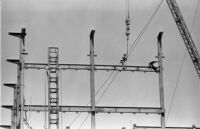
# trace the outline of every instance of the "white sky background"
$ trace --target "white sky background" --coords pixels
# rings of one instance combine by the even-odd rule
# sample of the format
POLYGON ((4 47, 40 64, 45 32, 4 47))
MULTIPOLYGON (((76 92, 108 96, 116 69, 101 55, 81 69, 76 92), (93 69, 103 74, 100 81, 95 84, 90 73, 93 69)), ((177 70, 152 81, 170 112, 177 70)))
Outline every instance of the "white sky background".
MULTIPOLYGON (((26 62, 47 62, 47 49, 50 45, 59 47, 60 63, 89 63, 89 59, 87 55, 89 52, 89 35, 91 28, 96 28, 95 39, 95 51, 98 56, 94 59, 96 64, 118 64, 122 56, 126 49, 125 24, 125 0, 50 0, 7 0, 2 2, 2 20, 1 24, 2 32, 2 83, 7 82, 16 82, 17 67, 13 64, 8 63, 4 60, 8 58, 18 58, 18 39, 7 35, 9 31, 21 32, 21 27, 26 27, 27 31, 26 42, 26 49, 29 54, 26 58, 26 62)), ((166 58, 164 60, 164 73, 165 103, 167 114, 168 114, 169 107, 183 57, 185 49, 185 47, 168 7, 165 1, 156 15, 131 56, 128 61, 128 65, 147 65, 150 61, 154 60, 157 53, 157 35, 160 30, 164 31, 163 40, 163 52, 166 58)), ((152 106, 150 107, 159 106, 158 79, 157 75, 153 73, 126 73, 121 72, 117 77, 98 105, 103 106, 152 106)), ((167 126, 191 126, 193 123, 200 127, 199 86, 199 80, 196 72, 188 53, 186 53, 186 57, 172 108, 167 122, 167 126)), ((90 98, 89 71, 64 71, 62 75, 63 105, 86 105, 90 98)), ((119 129, 122 127, 132 128, 131 124, 136 123, 139 125, 159 125, 159 116, 155 115, 111 114, 97 114, 97 129, 119 129)), ((131 0, 131 43, 133 42, 161 0, 131 0)), ((41 70, 28 70, 25 74, 26 94, 26 104, 44 104, 45 73, 41 70)), ((198 0, 177 0, 189 28, 191 28, 192 21, 198 0)), ((44 113, 28 113, 33 128, 42 129, 44 125, 44 113)), ((200 51, 199 37, 200 29, 200 10, 198 10, 192 33, 193 40, 195 41, 197 49, 200 51)), ((6 87, 2 87, 1 98, 3 104, 12 104, 13 93, 12 89, 6 87)), ((96 72, 95 79, 96 90, 102 85, 109 73, 110 72, 96 72)), ((10 111, 2 108, 1 121, 2 124, 10 124, 10 111)), ((68 125, 76 115, 75 113, 64 113, 63 128, 68 125)), ((70 128, 77 129, 84 118, 88 114, 83 114, 70 128)), ((88 129, 90 126, 90 120, 89 118, 81 129, 88 129)))

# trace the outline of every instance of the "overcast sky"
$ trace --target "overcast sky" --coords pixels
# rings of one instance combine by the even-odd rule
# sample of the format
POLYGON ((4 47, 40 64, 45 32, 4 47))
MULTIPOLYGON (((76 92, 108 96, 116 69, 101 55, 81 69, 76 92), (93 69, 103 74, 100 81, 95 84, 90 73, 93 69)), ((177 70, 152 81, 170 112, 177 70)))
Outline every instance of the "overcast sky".
MULTIPOLYGON (((1 6, 1 19, 1 32, 2 42, 1 47, 2 61, 1 66, 2 70, 1 75, 2 83, 9 82, 16 82, 17 67, 13 64, 6 62, 6 58, 18 58, 19 40, 14 37, 8 36, 8 32, 13 31, 20 32, 22 27, 27 28, 26 45, 26 49, 28 53, 26 57, 26 62, 47 62, 47 49, 51 46, 59 47, 59 63, 74 63, 89 64, 89 59, 87 55, 89 52, 89 35, 91 28, 95 28, 95 52, 98 56, 94 59, 96 64, 118 64, 126 49, 125 24, 125 13, 126 7, 125 0, 26 0, 3 0, 1 6)), ((168 114, 169 110, 169 106, 172 99, 173 92, 176 86, 178 75, 185 50, 185 46, 165 0, 159 10, 128 60, 128 65, 137 65, 146 66, 150 61, 154 60, 157 53, 157 35, 159 31, 164 31, 163 40, 164 66, 164 79, 165 101, 166 113, 168 114)), ((103 106, 138 106, 143 107, 147 106, 155 107, 159 107, 158 75, 154 73, 137 73, 121 72, 117 77, 98 105, 103 106)), ((167 126, 192 126, 193 123, 200 127, 200 98, 199 94, 200 90, 200 84, 199 79, 188 53, 187 51, 186 56, 172 107, 167 121, 166 122, 167 126)), ((90 99, 89 71, 62 71, 62 81, 60 87, 62 87, 62 97, 63 105, 86 105, 90 99)), ((123 127, 131 128, 133 123, 137 123, 137 125, 159 125, 160 118, 158 115, 108 114, 97 114, 97 129, 119 129, 123 127)), ((130 44, 132 44, 161 0, 131 0, 130 5, 131 29, 130 44)), ((26 104, 44 104, 45 85, 47 85, 45 78, 45 72, 41 70, 26 70, 25 75, 25 92, 26 104)), ((194 23, 193 30, 191 27, 198 0, 177 0, 189 29, 192 30, 192 36, 198 50, 200 51, 200 28, 200 8, 198 11, 194 23)), ((28 113, 28 117, 33 128, 43 129, 44 123, 44 113, 28 113)), ((13 96, 12 88, 2 87, 1 92, 1 104, 12 104, 13 96)), ((110 72, 95 72, 95 86, 97 90, 106 79, 110 72)), ((63 116, 62 125, 63 129, 71 123, 76 114, 74 113, 65 113, 63 116)), ((2 108, 1 113, 1 124, 10 124, 10 111, 2 108)), ((82 121, 87 115, 83 113, 79 119, 72 125, 71 129, 78 129, 82 121)), ((90 128, 90 118, 89 118, 81 129, 86 129, 90 128)))

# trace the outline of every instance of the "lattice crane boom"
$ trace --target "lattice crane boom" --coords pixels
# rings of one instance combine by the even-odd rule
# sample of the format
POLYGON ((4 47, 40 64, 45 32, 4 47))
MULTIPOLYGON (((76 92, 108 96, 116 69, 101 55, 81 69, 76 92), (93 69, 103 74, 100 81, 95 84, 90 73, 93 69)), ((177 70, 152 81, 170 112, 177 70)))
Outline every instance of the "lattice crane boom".
POLYGON ((187 26, 184 20, 180 9, 176 1, 177 0, 166 0, 167 3, 169 7, 175 21, 180 33, 185 44, 191 58, 196 70, 199 77, 200 79, 200 57, 197 49, 192 38, 188 28, 187 27, 187 26))

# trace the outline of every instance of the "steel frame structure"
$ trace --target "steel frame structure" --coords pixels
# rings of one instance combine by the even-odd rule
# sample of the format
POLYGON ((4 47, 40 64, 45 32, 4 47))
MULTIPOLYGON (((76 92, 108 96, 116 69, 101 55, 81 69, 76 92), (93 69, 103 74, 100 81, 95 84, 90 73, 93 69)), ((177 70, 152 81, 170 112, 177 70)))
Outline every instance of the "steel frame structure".
POLYGON ((24 72, 25 56, 27 53, 25 51, 25 43, 26 29, 22 27, 21 32, 9 32, 8 34, 12 36, 16 37, 20 39, 19 48, 19 60, 16 62, 17 66, 17 84, 9 83, 4 84, 4 86, 6 86, 14 88, 14 95, 13 106, 11 110, 11 128, 14 129, 23 129, 24 121, 24 101, 25 103, 24 94, 24 72))
MULTIPOLYGON (((94 52, 94 36, 95 30, 92 30, 90 34, 90 64, 58 64, 58 57, 56 57, 56 61, 52 62, 51 61, 54 57, 49 56, 49 63, 25 63, 25 41, 26 31, 23 27, 20 33, 10 32, 9 35, 14 36, 20 38, 20 44, 19 59, 9 59, 6 61, 17 64, 17 84, 7 83, 3 85, 10 87, 14 89, 14 101, 13 106, 9 105, 5 105, 1 107, 10 109, 12 111, 11 116, 11 126, 7 125, 2 125, 1 127, 15 129, 23 129, 24 123, 24 111, 42 111, 49 112, 49 124, 48 128, 51 129, 50 125, 53 124, 57 125, 57 129, 59 129, 59 112, 91 112, 91 128, 95 129, 95 115, 97 112, 104 113, 144 113, 161 114, 161 127, 149 126, 138 126, 134 128, 159 128, 163 129, 167 128, 172 129, 195 129, 188 127, 165 127, 165 115, 164 100, 163 77, 163 71, 162 60, 163 56, 162 51, 162 45, 161 43, 162 33, 159 33, 158 38, 158 68, 155 70, 148 66, 127 66, 124 70, 124 66, 118 65, 95 65, 94 60, 95 55, 94 52), (114 71, 149 72, 155 72, 159 74, 159 83, 160 103, 160 107, 101 107, 95 106, 95 97, 94 74, 96 70, 110 71, 114 71), (90 71, 90 79, 91 101, 91 106, 59 106, 58 78, 58 74, 59 70, 86 70, 90 71), (49 99, 48 108, 44 105, 24 105, 24 69, 42 69, 47 71, 48 75, 49 93, 48 91, 49 99), (52 83, 56 83, 56 87, 53 88, 51 87, 52 83), (56 119, 51 119, 51 115, 55 115, 56 119), (53 82, 51 81, 52 77, 55 78, 53 82), (55 73, 50 70, 54 68, 55 73), (52 102, 53 99, 53 102, 56 98, 56 103, 52 102), (52 76, 50 75, 55 74, 52 76), (53 89, 56 88, 56 90, 53 89), (51 97, 54 96, 54 98, 51 97)), ((190 34, 182 15, 177 3, 176 0, 166 0, 177 26, 186 46, 196 70, 199 77, 200 77, 200 58, 199 54, 190 34)), ((49 55, 51 52, 49 50, 49 55)), ((57 53, 58 56, 58 50, 57 53)))
MULTIPOLYGON (((38 111, 49 112, 49 116, 53 115, 57 118, 59 117, 59 112, 87 112, 91 113, 91 129, 95 129, 95 113, 134 113, 157 114, 161 116, 161 125, 162 129, 165 129, 165 117, 164 100, 163 77, 163 73, 162 60, 163 56, 162 51, 162 43, 161 45, 162 31, 158 36, 158 67, 156 67, 156 70, 149 66, 126 66, 126 69, 124 69, 124 66, 116 65, 95 65, 94 60, 95 55, 94 48, 94 30, 92 30, 90 34, 90 65, 84 64, 58 64, 58 49, 56 49, 56 56, 50 56, 52 52, 51 50, 56 48, 49 48, 49 58, 48 63, 24 63, 24 59, 21 59, 23 53, 20 52, 20 60, 16 59, 9 59, 6 61, 17 64, 20 67, 19 72, 18 82, 17 86, 22 90, 24 86, 24 84, 20 81, 24 79, 23 72, 26 69, 42 69, 47 71, 49 86, 49 100, 48 107, 44 105, 25 105, 20 100, 20 106, 16 108, 16 105, 5 105, 1 107, 13 110, 14 109, 18 113, 22 113, 26 111, 38 111), (127 71, 132 72, 136 71, 141 72, 158 73, 159 77, 159 81, 160 103, 160 107, 103 107, 105 106, 100 107, 95 105, 95 97, 94 74, 96 70, 113 71, 127 71), (57 100, 59 100, 58 95, 59 97, 58 86, 58 74, 59 70, 86 70, 90 71, 90 80, 91 102, 91 106, 60 106, 58 101, 53 106, 51 102, 52 98, 52 94, 55 94, 57 100), (50 87, 51 83, 52 77, 54 78, 52 83, 56 83, 56 87, 50 87), (56 92, 52 93, 52 88, 57 88, 56 92), (54 74, 52 76, 49 74, 54 74), (52 73, 50 72, 55 71, 52 73), (53 109, 53 113, 52 110, 50 110, 53 109)), ((19 122, 18 124, 12 124, 10 129, 23 129, 23 122, 19 122)), ((57 125, 57 129, 59 129, 59 120, 53 120, 52 124, 51 118, 49 117, 49 123, 48 128, 51 129, 50 125, 54 124, 57 125)), ((24 91, 20 91, 18 95, 14 96, 14 99, 21 100, 24 91)), ((20 50, 25 50, 23 43, 20 47, 20 50)), ((5 84, 5 85, 13 87, 15 84, 5 84)), ((18 93, 18 89, 15 87, 14 93, 18 93)), ((20 120, 23 120, 23 115, 19 115, 20 120)), ((13 115, 14 119, 17 117, 13 115)))

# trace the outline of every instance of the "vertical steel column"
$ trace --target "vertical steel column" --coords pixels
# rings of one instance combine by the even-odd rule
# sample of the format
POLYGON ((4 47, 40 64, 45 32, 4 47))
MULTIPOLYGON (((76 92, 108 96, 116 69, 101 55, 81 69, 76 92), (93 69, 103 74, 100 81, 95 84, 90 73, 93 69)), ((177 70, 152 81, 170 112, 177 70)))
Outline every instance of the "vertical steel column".
POLYGON ((95 129, 95 84, 94 80, 95 82, 94 77, 94 55, 95 57, 94 52, 94 36, 95 30, 91 30, 90 37, 90 63, 91 67, 90 76, 90 82, 91 98, 91 104, 92 108, 91 115, 91 129, 95 129))
POLYGON ((49 47, 48 52, 48 69, 47 73, 48 77, 48 129, 59 129, 59 89, 58 85, 59 75, 59 63, 58 58, 59 60, 58 52, 58 48, 54 47, 49 47))
POLYGON ((23 34, 21 35, 25 35, 20 38, 20 69, 19 73, 20 71, 20 76, 21 76, 19 80, 19 86, 21 87, 20 92, 21 90, 20 107, 21 108, 20 115, 20 127, 21 125, 20 129, 23 129, 24 127, 24 105, 25 101, 24 96, 24 70, 25 56, 24 57, 25 53, 25 38, 24 40, 25 36, 26 32, 25 34, 25 28, 23 28, 21 33, 23 34))
POLYGON ((159 76, 159 85, 160 101, 160 105, 162 109, 161 118, 161 129, 165 129, 165 114, 164 99, 164 94, 163 79, 163 69, 162 60, 163 56, 162 49, 162 43, 161 39, 162 39, 163 32, 159 32, 157 39, 158 41, 158 60, 159 76))
POLYGON ((14 129, 23 129, 24 127, 24 94, 24 68, 25 52, 25 43, 26 29, 24 28, 22 28, 21 33, 11 32, 9 32, 9 35, 14 36, 20 38, 19 51, 19 61, 17 62, 18 66, 17 75, 17 84, 15 88, 15 92, 16 92, 14 97, 14 107, 12 111, 12 123, 11 128, 14 129))
POLYGON ((14 91, 14 96, 13 103, 13 107, 11 111, 11 129, 16 129, 16 124, 15 126, 16 120, 15 116, 16 114, 16 101, 17 91, 17 87, 16 89, 17 85, 16 85, 13 87, 14 91))

